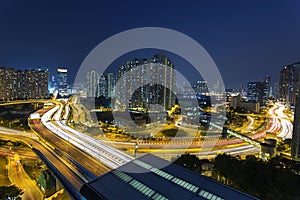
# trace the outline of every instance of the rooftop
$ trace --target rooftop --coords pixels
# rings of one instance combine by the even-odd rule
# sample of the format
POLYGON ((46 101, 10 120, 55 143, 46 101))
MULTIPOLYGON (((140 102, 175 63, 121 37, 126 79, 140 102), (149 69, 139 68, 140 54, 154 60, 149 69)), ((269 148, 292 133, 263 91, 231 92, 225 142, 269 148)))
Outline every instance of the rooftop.
POLYGON ((88 200, 93 199, 107 199, 111 200, 126 199, 148 199, 165 200, 169 199, 208 200, 224 200, 231 199, 248 200, 259 199, 254 197, 206 177, 188 170, 155 156, 151 154, 147 154, 105 174, 86 184, 82 187, 80 193, 88 200))

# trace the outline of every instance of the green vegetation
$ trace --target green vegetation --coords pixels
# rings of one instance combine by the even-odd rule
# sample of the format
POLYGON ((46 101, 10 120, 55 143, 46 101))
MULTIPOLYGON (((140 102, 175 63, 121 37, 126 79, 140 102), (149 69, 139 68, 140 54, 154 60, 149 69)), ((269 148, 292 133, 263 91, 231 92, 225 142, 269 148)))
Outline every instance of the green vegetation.
POLYGON ((85 132, 90 134, 94 136, 101 135, 103 134, 103 131, 98 127, 87 127, 87 130, 86 128, 85 132))
POLYGON ((24 145, 25 144, 19 141, 14 141, 1 139, 0 142, 0 146, 8 146, 8 147, 13 149, 14 148, 26 147, 28 146, 24 145))
POLYGON ((23 168, 28 175, 32 180, 37 180, 38 175, 41 171, 43 166, 38 166, 37 163, 33 164, 32 163, 30 164, 22 163, 23 168))
POLYGON ((277 147, 277 152, 282 152, 290 150, 292 141, 291 139, 288 139, 278 142, 277 147))
POLYGON ((8 162, 7 158, 5 157, 0 156, 0 184, 1 186, 8 185, 11 183, 8 177, 7 172, 6 166, 8 162))
POLYGON ((27 103, 29 104, 23 104, 4 106, 0 106, 0 126, 21 130, 31 130, 28 126, 27 120, 30 114, 34 112, 34 111, 43 107, 43 104, 39 104, 36 108, 33 104, 27 103))
POLYGON ((219 175, 225 178, 225 182, 231 186, 246 192, 263 199, 272 199, 283 200, 299 198, 300 192, 298 189, 300 182, 300 177, 289 170, 285 170, 284 168, 279 168, 277 162, 272 161, 266 162, 260 160, 253 156, 247 156, 245 161, 237 157, 234 157, 224 154, 216 157, 214 164, 215 168, 219 175))
MULTIPOLYGON (((243 131, 243 127, 244 128, 249 125, 248 121, 247 116, 242 114, 252 114, 242 109, 236 109, 230 108, 226 114, 227 121, 226 119, 225 124, 228 128, 238 132, 243 131)), ((250 132, 250 130, 245 133, 250 133, 253 131, 258 131, 265 126, 267 121, 268 121, 266 117, 263 117, 267 115, 267 111, 266 109, 262 109, 259 114, 261 116, 257 116, 253 117, 255 119, 250 132)))
POLYGON ((164 136, 171 137, 175 137, 178 131, 178 128, 174 128, 170 129, 162 130, 161 132, 164 136))
POLYGON ((226 113, 226 117, 227 119, 225 123, 227 125, 234 125, 235 127, 239 127, 243 126, 243 124, 247 121, 247 117, 245 116, 239 115, 239 113, 244 113, 240 110, 235 110, 231 109, 226 113))
POLYGON ((0 186, 0 200, 13 199, 17 200, 21 200, 21 195, 22 197, 23 192, 20 188, 14 185, 9 185, 11 186, 0 186))
POLYGON ((44 193, 46 197, 50 197, 52 195, 56 192, 56 180, 54 176, 52 174, 49 169, 44 169, 46 170, 42 170, 38 177, 38 179, 37 181, 39 186, 43 188, 44 188, 45 192, 46 193, 44 193))
MULTIPOLYGON (((267 162, 261 160, 253 156, 247 156, 245 160, 225 154, 220 154, 212 162, 214 165, 214 173, 212 177, 221 182, 237 189, 266 200, 280 200, 299 199, 300 195, 299 187, 300 183, 300 176, 296 174, 300 172, 300 165, 296 162, 279 157, 274 158, 267 162)), ((195 156, 193 156, 186 154, 188 155, 183 155, 177 160, 174 163, 199 173, 199 166, 202 161, 195 156)))
POLYGON ((202 164, 210 162, 207 160, 201 160, 195 155, 194 155, 187 153, 182 155, 178 158, 174 160, 173 158, 173 163, 188 169, 197 173, 201 173, 201 168, 202 164))
POLYGON ((162 130, 157 134, 156 133, 156 137, 163 137, 161 136, 170 137, 181 137, 188 136, 188 133, 184 132, 186 131, 181 130, 177 127, 173 125, 169 125, 164 127, 166 128, 162 130))

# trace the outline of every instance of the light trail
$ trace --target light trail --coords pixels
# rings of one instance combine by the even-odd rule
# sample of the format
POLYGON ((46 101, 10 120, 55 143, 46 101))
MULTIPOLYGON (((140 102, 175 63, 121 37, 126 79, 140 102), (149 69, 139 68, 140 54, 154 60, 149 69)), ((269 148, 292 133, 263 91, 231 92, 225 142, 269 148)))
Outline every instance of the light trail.
MULTIPOLYGON (((80 149, 86 152, 110 167, 113 168, 120 166, 133 159, 132 157, 104 143, 74 129, 66 125, 66 119, 68 118, 70 111, 68 105, 64 106, 60 104, 47 112, 42 118, 42 121, 47 128, 64 139, 68 141, 80 149)), ((215 146, 223 146, 241 143, 245 141, 252 145, 251 149, 247 149, 245 145, 242 149, 233 149, 229 150, 223 149, 222 152, 226 152, 234 154, 241 154, 244 152, 255 152, 259 151, 260 143, 255 141, 265 136, 267 132, 276 133, 280 131, 279 137, 285 138, 291 138, 292 132, 292 125, 283 112, 284 108, 280 105, 276 105, 268 111, 270 118, 265 129, 250 136, 245 136, 242 134, 229 130, 228 133, 238 138, 229 140, 223 139, 218 140, 215 146)), ((151 143, 142 141, 137 143, 142 147, 149 145, 153 147, 165 145, 166 144, 158 142, 151 143)), ((204 144, 204 141, 192 141, 191 148, 193 148, 202 144, 202 148, 211 145, 209 144, 204 144)), ((174 147, 182 145, 185 139, 179 138, 178 142, 174 142, 174 147)), ((250 122, 247 128, 248 130, 254 125, 254 118, 249 117, 250 122)), ((211 123, 211 125, 221 131, 222 127, 216 124, 211 123)), ((217 137, 217 135, 213 135, 212 138, 217 137)), ((128 142, 126 142, 127 146, 128 142)))
POLYGON ((254 118, 250 116, 247 116, 247 119, 250 120, 250 124, 249 122, 248 127, 246 131, 250 131, 254 123, 254 118))
POLYGON ((280 119, 281 123, 281 129, 278 135, 276 135, 284 140, 286 139, 290 139, 292 138, 293 130, 293 125, 289 119, 288 121, 288 117, 284 112, 285 108, 284 105, 279 104, 275 104, 279 107, 275 110, 275 114, 276 114, 278 118, 282 118, 280 119))
POLYGON ((0 132, 4 134, 16 135, 17 133, 17 135, 21 135, 29 137, 34 139, 38 139, 38 137, 32 133, 31 132, 23 131, 13 130, 8 128, 2 127, 0 125, 0 132))
MULTIPOLYGON (((60 104, 46 112, 42 117, 41 120, 45 127, 55 134, 67 141, 71 143, 75 146, 103 163, 109 167, 114 169, 132 160, 134 158, 130 156, 99 141, 85 134, 71 128, 64 123, 60 122, 60 117, 62 113, 63 108, 64 107, 60 104)), ((65 113, 66 116, 69 113, 65 113)))

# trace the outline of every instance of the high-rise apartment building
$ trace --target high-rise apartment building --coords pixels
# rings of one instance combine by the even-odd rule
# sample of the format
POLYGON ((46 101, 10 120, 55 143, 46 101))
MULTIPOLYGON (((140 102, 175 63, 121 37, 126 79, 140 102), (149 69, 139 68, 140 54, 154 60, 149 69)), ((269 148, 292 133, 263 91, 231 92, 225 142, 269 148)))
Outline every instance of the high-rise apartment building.
POLYGON ((175 89, 175 75, 174 66, 168 58, 162 54, 156 54, 153 58, 147 59, 135 59, 127 62, 119 68, 116 75, 109 73, 100 74, 95 71, 90 71, 87 75, 87 97, 97 97, 104 96, 106 99, 116 97, 116 103, 118 107, 123 109, 125 108, 140 107, 149 108, 150 104, 160 104, 166 109, 171 108, 175 103, 175 96, 173 92, 175 89), (116 91, 115 89, 116 83, 118 87, 116 91))
POLYGON ((32 70, 26 70, 22 73, 25 78, 25 81, 23 78, 23 86, 21 92, 22 92, 24 96, 21 98, 42 98, 46 90, 48 94, 48 84, 49 74, 47 71, 39 70, 34 70, 30 69, 32 70))
POLYGON ((266 83, 265 92, 267 93, 267 97, 271 97, 271 91, 272 93, 271 88, 271 76, 270 75, 266 75, 265 78, 265 85, 266 83))
POLYGON ((292 139, 292 143, 291 154, 292 158, 299 161, 300 159, 300 95, 297 95, 296 100, 296 106, 294 115, 293 132, 292 139))
POLYGON ((49 91, 50 93, 54 93, 54 92, 57 88, 57 80, 56 82, 57 77, 54 75, 53 74, 50 78, 49 82, 49 86, 47 87, 49 87, 49 91))
POLYGON ((113 73, 105 73, 104 75, 106 82, 105 80, 107 90, 106 93, 107 98, 111 98, 114 97, 114 93, 115 81, 115 77, 113 73))
POLYGON ((62 96, 63 96, 67 94, 68 84, 67 79, 68 81, 68 77, 67 72, 69 71, 65 68, 58 68, 57 71, 57 78, 58 94, 62 96))
POLYGON ((282 101, 284 101, 292 107, 294 107, 296 102, 296 97, 299 90, 299 85, 300 81, 299 77, 300 67, 300 62, 295 63, 290 65, 284 66, 280 72, 279 94, 279 99, 282 101))
POLYGON ((11 68, 7 68, 1 67, 0 70, 0 98, 1 100, 14 99, 16 98, 15 91, 14 93, 16 75, 16 71, 11 68))
POLYGON ((151 104, 159 104, 163 106, 163 108, 168 109, 172 107, 175 103, 175 95, 172 93, 175 89, 175 75, 174 66, 168 58, 163 54, 156 54, 153 58, 147 59, 135 59, 131 61, 127 61, 125 65, 121 65, 118 71, 117 78, 117 87, 115 95, 118 103, 121 107, 125 108, 132 107, 140 107, 149 108, 151 104), (129 103, 127 102, 129 99, 129 103))
POLYGON ((48 87, 48 82, 49 72, 44 70, 38 70, 32 69, 23 71, 19 70, 15 70, 11 68, 7 68, 1 67, 0 70, 0 100, 27 99, 37 99, 46 98, 49 96, 48 87))
POLYGON ((87 75, 87 96, 90 97, 96 97, 97 86, 99 78, 99 74, 96 71, 92 70, 93 71, 89 71, 87 75))
POLYGON ((90 97, 104 97, 108 99, 114 97, 114 96, 115 77, 113 73, 108 73, 100 74, 93 70, 87 73, 87 96, 90 97))
POLYGON ((278 99, 279 97, 279 84, 278 83, 274 83, 273 87, 272 88, 272 94, 275 99, 278 99))
POLYGON ((194 84, 194 89, 197 94, 205 94, 209 92, 208 90, 207 81, 198 81, 197 81, 195 86, 194 84))
POLYGON ((107 95, 107 80, 105 76, 106 75, 100 74, 99 73, 98 80, 96 86, 97 87, 96 90, 96 97, 103 97, 108 98, 107 95))
POLYGON ((247 100, 250 102, 260 103, 261 106, 265 105, 268 95, 267 89, 267 85, 265 81, 260 81, 256 82, 248 82, 247 87, 247 100))

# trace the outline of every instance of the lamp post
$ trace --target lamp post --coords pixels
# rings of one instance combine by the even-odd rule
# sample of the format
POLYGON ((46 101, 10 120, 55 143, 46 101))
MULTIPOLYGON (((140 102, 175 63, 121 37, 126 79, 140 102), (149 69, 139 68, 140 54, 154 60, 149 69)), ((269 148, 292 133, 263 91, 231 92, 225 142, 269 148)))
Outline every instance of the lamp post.
POLYGON ((136 143, 135 145, 134 154, 135 159, 136 157, 136 156, 138 149, 138 143, 136 143))

